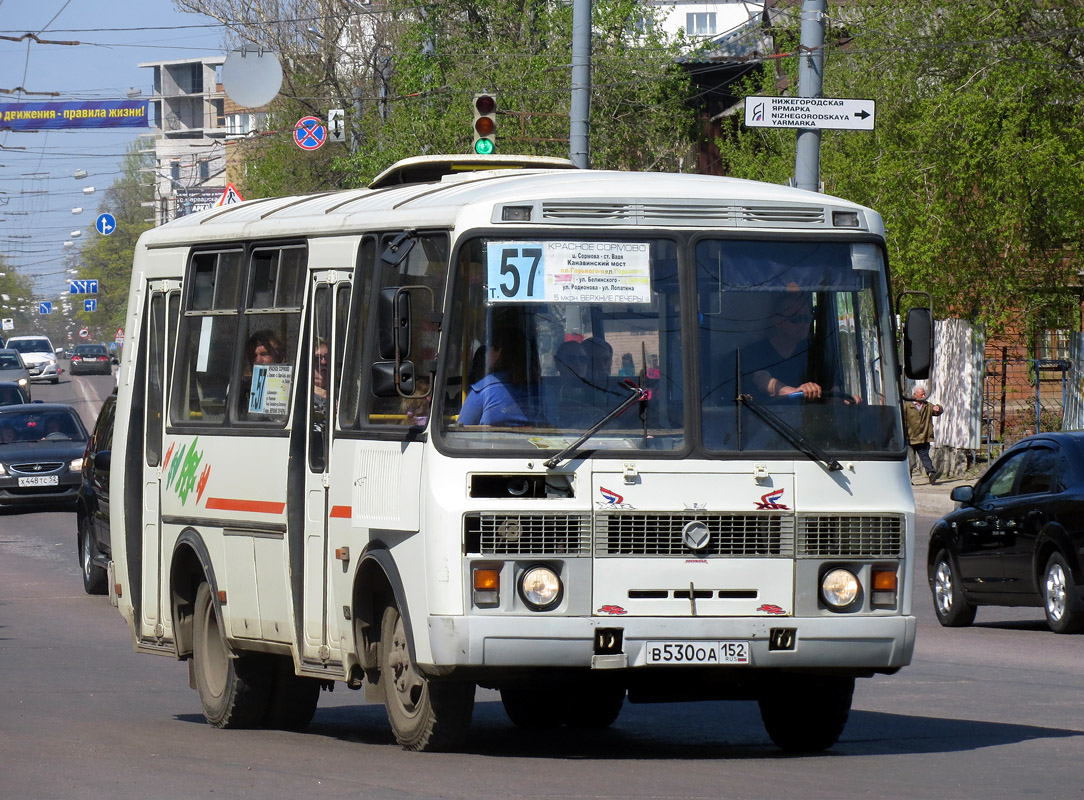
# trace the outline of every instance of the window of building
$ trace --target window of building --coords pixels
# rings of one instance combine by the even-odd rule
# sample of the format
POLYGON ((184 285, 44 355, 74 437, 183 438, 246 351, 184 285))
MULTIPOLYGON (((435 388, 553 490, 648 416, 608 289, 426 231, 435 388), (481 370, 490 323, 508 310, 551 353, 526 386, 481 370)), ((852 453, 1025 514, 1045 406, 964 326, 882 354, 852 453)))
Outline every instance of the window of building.
POLYGON ((716 13, 711 12, 686 13, 686 31, 688 35, 709 36, 716 34, 716 13))

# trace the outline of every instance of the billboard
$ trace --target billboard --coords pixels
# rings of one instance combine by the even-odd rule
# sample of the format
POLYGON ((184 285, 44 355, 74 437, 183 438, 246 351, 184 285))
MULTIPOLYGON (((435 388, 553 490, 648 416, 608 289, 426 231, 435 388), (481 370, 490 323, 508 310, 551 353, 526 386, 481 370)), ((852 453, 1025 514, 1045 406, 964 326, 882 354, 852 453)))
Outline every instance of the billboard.
POLYGON ((121 101, 87 101, 0 103, 0 130, 29 131, 63 129, 133 127, 148 127, 148 105, 146 100, 125 100, 121 101))

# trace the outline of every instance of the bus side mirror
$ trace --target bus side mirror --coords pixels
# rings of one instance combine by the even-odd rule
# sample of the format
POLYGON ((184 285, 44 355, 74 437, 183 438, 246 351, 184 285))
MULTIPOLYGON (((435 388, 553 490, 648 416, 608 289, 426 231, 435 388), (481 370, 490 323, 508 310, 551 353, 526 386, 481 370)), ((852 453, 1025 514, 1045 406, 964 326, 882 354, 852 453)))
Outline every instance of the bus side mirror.
POLYGON ((378 339, 379 355, 382 360, 391 360, 406 358, 410 350, 411 309, 410 294, 406 287, 389 287, 381 290, 378 299, 378 339))
POLYGON ((908 310, 903 332, 904 346, 904 369, 906 378, 914 380, 923 380, 928 379, 932 365, 934 332, 932 315, 929 308, 916 307, 908 310))
POLYGON ((373 363, 371 371, 371 390, 376 397, 389 398, 404 396, 412 396, 415 391, 415 372, 413 363, 409 361, 401 361, 398 366, 394 361, 382 361, 373 363))

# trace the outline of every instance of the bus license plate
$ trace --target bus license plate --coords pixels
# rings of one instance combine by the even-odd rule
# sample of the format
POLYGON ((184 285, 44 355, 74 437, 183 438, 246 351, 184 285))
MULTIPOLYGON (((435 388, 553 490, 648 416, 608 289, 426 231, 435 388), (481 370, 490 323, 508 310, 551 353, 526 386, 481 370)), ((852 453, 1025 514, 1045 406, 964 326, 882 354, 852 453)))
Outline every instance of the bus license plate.
POLYGON ((654 641, 647 643, 647 664, 685 664, 709 665, 713 664, 728 665, 747 665, 751 663, 748 641, 654 641))
POLYGON ((22 477, 18 478, 18 486, 22 487, 37 486, 43 486, 58 485, 58 476, 53 475, 47 476, 36 476, 22 477))

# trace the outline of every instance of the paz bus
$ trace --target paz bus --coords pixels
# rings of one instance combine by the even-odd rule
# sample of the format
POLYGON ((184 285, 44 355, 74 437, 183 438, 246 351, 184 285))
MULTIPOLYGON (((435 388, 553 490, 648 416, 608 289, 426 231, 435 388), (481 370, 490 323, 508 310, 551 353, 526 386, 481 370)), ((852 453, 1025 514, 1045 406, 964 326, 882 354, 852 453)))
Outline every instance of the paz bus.
POLYGON ((305 728, 323 692, 342 684, 384 704, 397 743, 412 750, 455 749, 467 735, 477 687, 497 689, 511 722, 521 727, 606 727, 628 702, 755 700, 770 740, 785 750, 818 751, 835 744, 847 721, 855 679, 896 672, 914 651, 914 508, 900 412, 900 374, 922 369, 932 342, 919 314, 900 362, 881 217, 873 210, 822 194, 719 177, 578 170, 562 159, 465 157, 408 158, 376 178, 369 188, 244 202, 187 216, 142 234, 135 252, 116 407, 109 588, 140 652, 186 660, 207 721, 214 726, 305 728))

